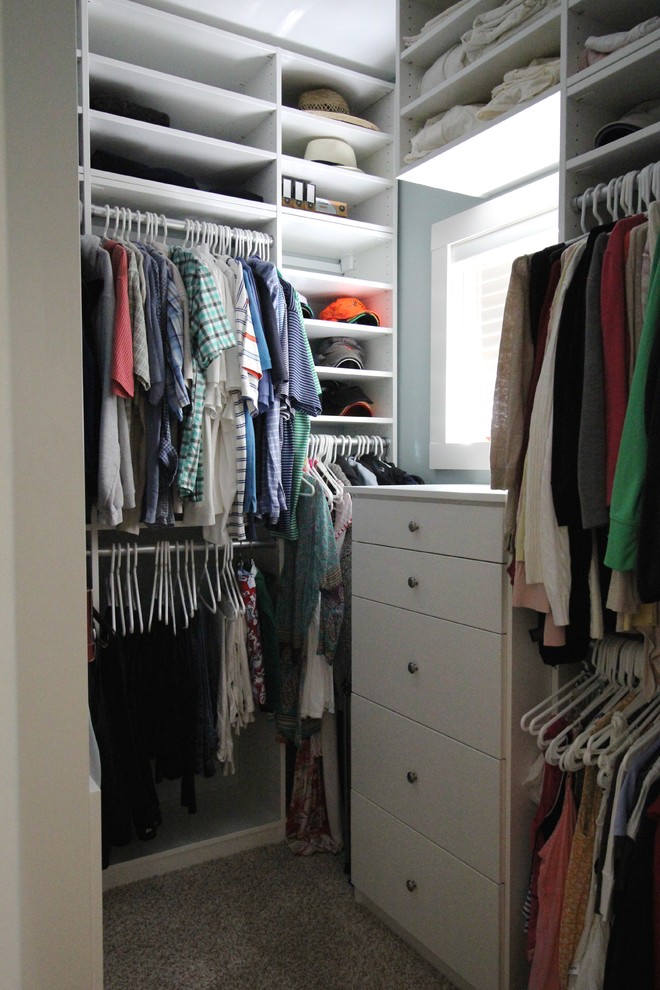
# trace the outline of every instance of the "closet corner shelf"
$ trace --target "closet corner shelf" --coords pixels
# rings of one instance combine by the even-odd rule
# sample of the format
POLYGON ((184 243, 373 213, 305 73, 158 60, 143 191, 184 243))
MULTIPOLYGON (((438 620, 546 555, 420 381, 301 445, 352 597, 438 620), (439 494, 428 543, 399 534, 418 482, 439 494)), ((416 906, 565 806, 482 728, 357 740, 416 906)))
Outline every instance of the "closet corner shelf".
POLYGON ((90 175, 90 182, 93 202, 97 205, 123 206, 136 210, 153 210, 177 218, 205 219, 221 223, 243 225, 247 224, 258 229, 275 219, 275 206, 186 188, 92 169, 90 175))
POLYGON ((524 178, 532 179, 550 171, 558 166, 560 157, 560 88, 555 86, 521 107, 517 107, 485 124, 477 130, 430 153, 424 159, 405 165, 400 174, 399 179, 420 183, 431 187, 478 197, 496 193, 524 178), (516 148, 516 156, 510 156, 502 151, 507 148, 516 148), (484 162, 490 163, 484 168, 484 162))
POLYGON ((505 72, 528 64, 533 58, 559 55, 559 34, 560 10, 556 8, 550 11, 521 30, 490 53, 485 55, 402 108, 401 115, 404 119, 425 120, 436 114, 449 109, 458 103, 465 104, 485 102, 489 99, 492 88, 501 83, 505 72))

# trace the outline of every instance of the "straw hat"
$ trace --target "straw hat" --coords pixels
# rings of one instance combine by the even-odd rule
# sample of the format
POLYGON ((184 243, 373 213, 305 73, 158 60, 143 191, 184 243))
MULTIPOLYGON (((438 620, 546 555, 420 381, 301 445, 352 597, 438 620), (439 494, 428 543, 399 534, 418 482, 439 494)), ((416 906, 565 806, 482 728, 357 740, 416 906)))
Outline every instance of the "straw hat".
POLYGON ((297 108, 316 115, 340 120, 374 130, 380 130, 375 124, 351 114, 348 104, 342 95, 336 91, 328 88, 320 88, 306 91, 301 94, 298 100, 297 108))

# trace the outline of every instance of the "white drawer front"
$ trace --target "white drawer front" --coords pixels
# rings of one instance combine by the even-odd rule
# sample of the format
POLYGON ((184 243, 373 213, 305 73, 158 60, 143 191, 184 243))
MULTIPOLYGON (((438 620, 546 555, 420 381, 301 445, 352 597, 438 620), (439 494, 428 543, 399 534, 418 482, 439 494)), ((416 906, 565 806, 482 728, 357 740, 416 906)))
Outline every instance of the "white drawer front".
POLYGON ((478 990, 497 990, 499 983, 498 921, 499 917, 499 887, 359 795, 352 793, 352 880, 356 888, 478 990))
POLYGON ((501 757, 502 652, 504 639, 501 634, 485 631, 360 598, 352 598, 352 651, 353 661, 352 688, 355 693, 412 718, 497 758, 501 757))
POLYGON ((500 762, 422 725, 354 695, 351 712, 352 787, 364 796, 494 881, 500 881, 500 762))
POLYGON ((353 502, 353 538, 357 541, 498 562, 503 562, 503 505, 465 505, 409 499, 365 498, 358 497, 353 502))
POLYGON ((496 632, 502 632, 504 628, 502 600, 502 566, 495 563, 392 548, 356 542, 353 546, 352 568, 353 572, 352 582, 354 595, 496 632))

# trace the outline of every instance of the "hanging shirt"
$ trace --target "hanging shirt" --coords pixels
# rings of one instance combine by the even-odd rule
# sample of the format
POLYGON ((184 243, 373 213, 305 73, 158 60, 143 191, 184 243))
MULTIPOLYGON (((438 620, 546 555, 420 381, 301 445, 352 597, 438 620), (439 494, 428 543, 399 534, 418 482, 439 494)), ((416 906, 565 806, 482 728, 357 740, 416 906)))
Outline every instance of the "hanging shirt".
POLYGON ((179 247, 172 249, 171 259, 180 271, 186 289, 190 319, 191 345, 193 360, 193 384, 191 400, 192 408, 185 420, 181 444, 178 483, 181 498, 199 498, 203 489, 203 475, 200 471, 201 463, 202 423, 205 395, 204 372, 211 362, 226 348, 236 343, 212 275, 207 266, 191 251, 179 247))

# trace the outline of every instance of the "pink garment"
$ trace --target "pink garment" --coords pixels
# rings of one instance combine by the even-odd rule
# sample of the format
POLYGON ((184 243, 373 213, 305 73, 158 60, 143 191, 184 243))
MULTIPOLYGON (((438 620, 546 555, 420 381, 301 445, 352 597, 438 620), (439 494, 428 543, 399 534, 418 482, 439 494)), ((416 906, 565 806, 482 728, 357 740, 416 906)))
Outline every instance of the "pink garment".
POLYGON ((562 812, 556 828, 539 853, 541 861, 538 882, 539 907, 536 929, 536 943, 529 981, 529 990, 560 990, 559 957, 559 937, 565 884, 576 821, 576 807, 569 776, 566 782, 562 812))
POLYGON ((128 267, 126 249, 116 241, 106 240, 103 245, 110 254, 112 266, 115 292, 115 315, 111 375, 111 387, 113 394, 123 398, 134 398, 134 382, 133 341, 128 292, 128 267))

